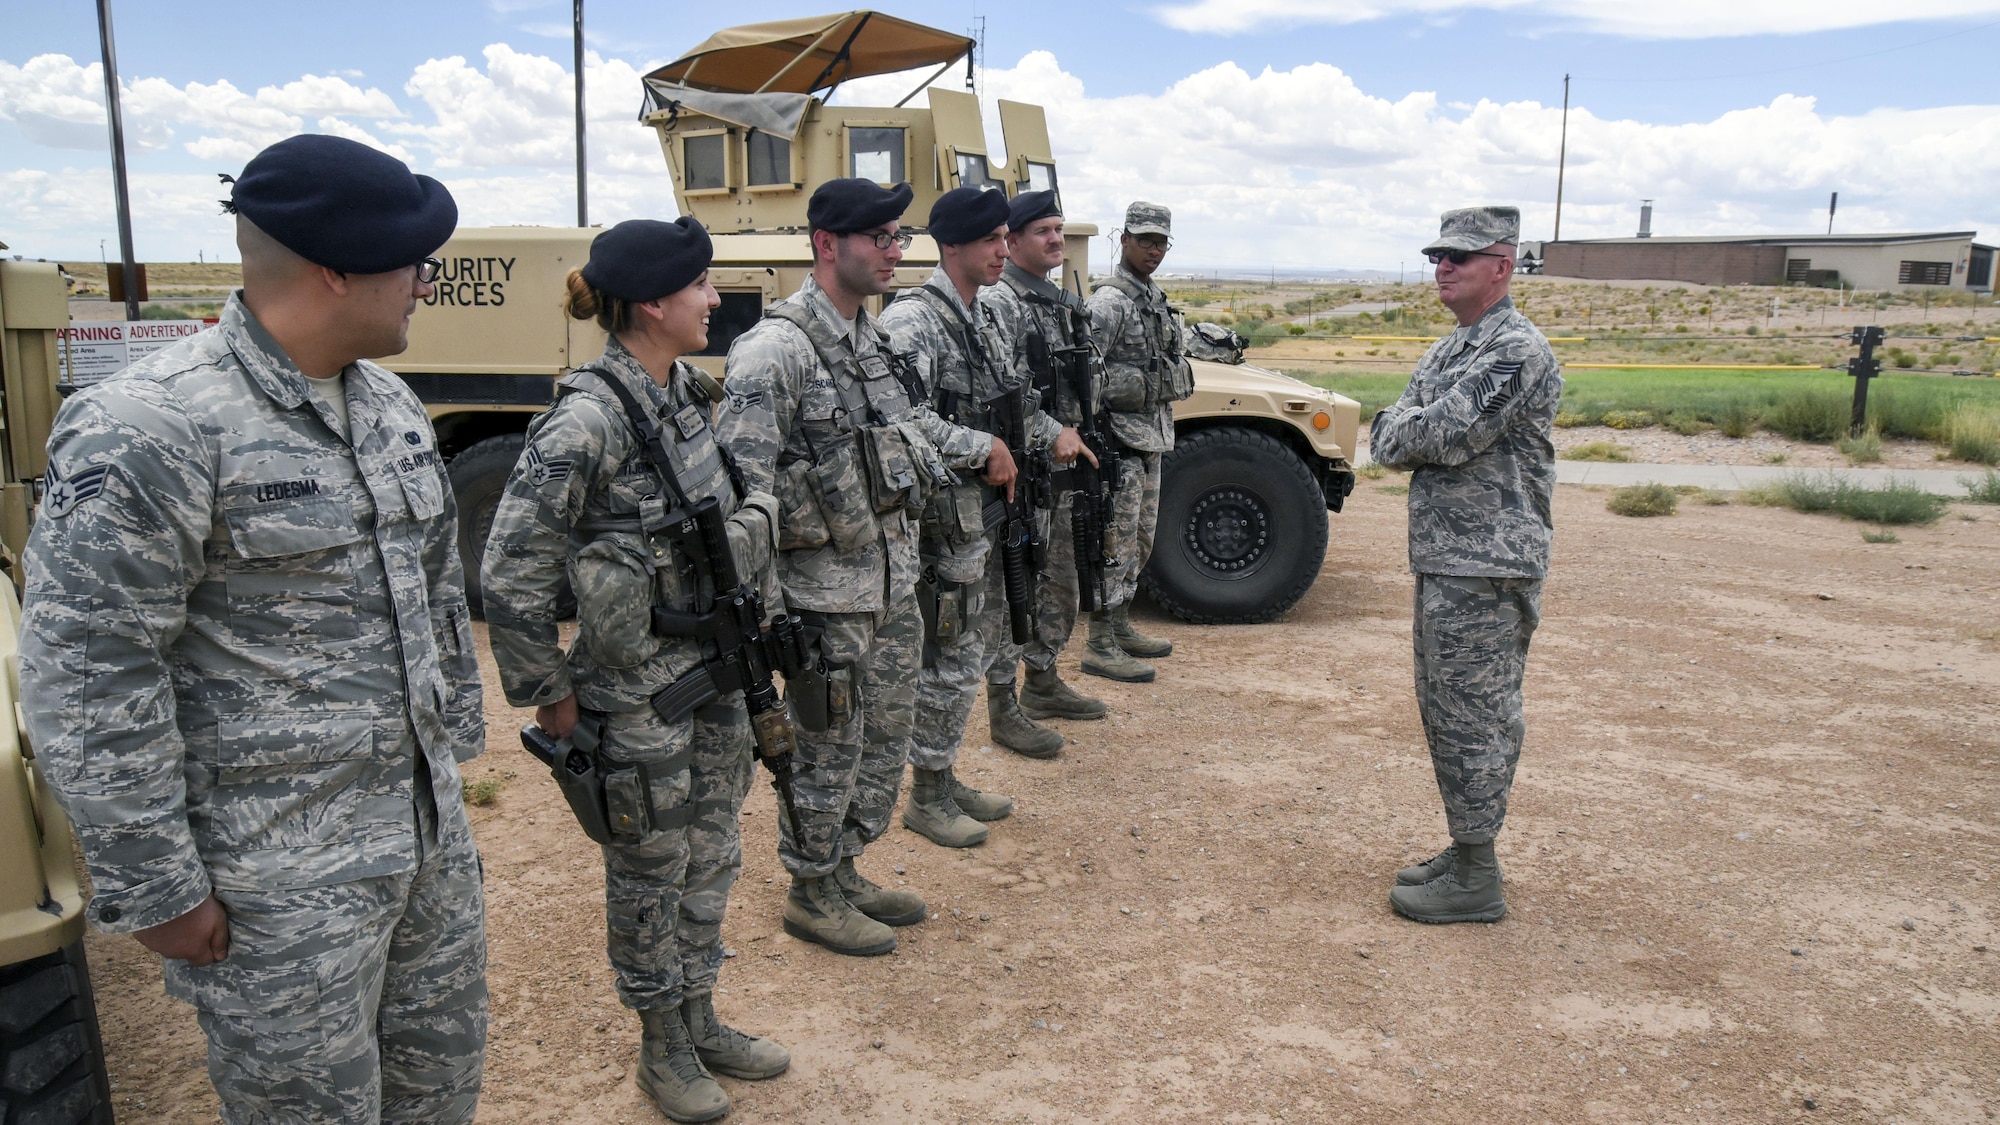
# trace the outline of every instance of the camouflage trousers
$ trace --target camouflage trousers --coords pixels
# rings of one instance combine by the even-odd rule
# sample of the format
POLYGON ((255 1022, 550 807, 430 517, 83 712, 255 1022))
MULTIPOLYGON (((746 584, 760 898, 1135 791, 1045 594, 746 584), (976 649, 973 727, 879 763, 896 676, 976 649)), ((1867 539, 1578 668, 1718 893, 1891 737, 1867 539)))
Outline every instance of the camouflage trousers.
POLYGON ((607 949, 621 1003, 630 1008, 678 1007, 685 995, 712 995, 723 957, 720 931, 730 891, 742 866, 738 820, 754 766, 750 728, 740 692, 695 710, 689 720, 669 725, 648 708, 586 717, 601 722, 599 758, 608 771, 638 765, 650 806, 652 828, 631 841, 604 846, 607 949))
POLYGON ((907 592, 880 612, 809 614, 807 620, 824 628, 820 649, 831 668, 830 677, 845 688, 849 707, 834 714, 826 732, 799 731, 791 775, 803 839, 795 838, 788 820, 780 815, 779 859, 795 878, 830 875, 843 856, 857 856, 886 830, 900 792, 911 741, 924 628, 915 593, 907 592))
POLYGON ((1448 576, 1416 574, 1413 633, 1417 700, 1452 838, 1466 844, 1491 843, 1503 826, 1510 788, 1525 736, 1522 687, 1529 644, 1538 622, 1542 580, 1448 576))
POLYGON ((328 885, 214 892, 228 914, 230 946, 225 960, 197 969, 182 961, 165 961, 167 992, 194 1005, 208 1041, 208 1069, 227 1125, 297 1125, 301 1123, 455 1123, 472 1121, 481 1086, 488 1015, 481 861, 467 834, 451 849, 440 848, 436 809, 425 785, 412 810, 418 821, 419 860, 413 871, 328 885))
POLYGON ((998 584, 1000 551, 996 548, 987 552, 987 568, 980 579, 958 586, 940 587, 938 616, 952 618, 951 635, 941 638, 928 629, 923 643, 922 664, 917 684, 908 762, 917 769, 942 770, 955 765, 969 716, 974 707, 994 625, 990 608, 997 599, 1002 605, 999 627, 1003 634, 1006 629, 1004 589, 998 584))
POLYGON ((1109 546, 1119 564, 1107 572, 1106 609, 1131 603, 1137 589, 1140 576, 1152 554, 1159 513, 1162 453, 1126 450, 1121 458, 1119 486, 1113 497, 1113 518, 1109 546))
MULTIPOLYGON (((1046 546, 1047 565, 1036 586, 1032 637, 1026 646, 1014 645, 1003 607, 1000 619, 1001 634, 988 638, 987 683, 1009 687, 1016 683, 1019 662, 1025 661, 1033 670, 1044 671, 1052 667, 1073 633, 1078 614, 1078 589, 1072 521, 1074 492, 1065 490, 1059 494, 1058 506, 1051 511, 1037 512, 1037 523, 1046 546)), ((995 586, 998 596, 1004 599, 1004 586, 995 586)))

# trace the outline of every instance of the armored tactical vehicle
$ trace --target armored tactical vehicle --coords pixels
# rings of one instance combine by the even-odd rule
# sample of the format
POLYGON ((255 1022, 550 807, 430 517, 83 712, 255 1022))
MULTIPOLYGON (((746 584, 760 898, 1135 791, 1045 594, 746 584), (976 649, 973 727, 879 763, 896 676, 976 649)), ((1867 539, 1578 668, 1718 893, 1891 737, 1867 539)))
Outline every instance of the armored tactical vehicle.
POLYGON ((0 560, 9 580, 0 583, 0 1122, 110 1122, 111 1103, 84 951, 84 897, 75 871, 71 827, 46 785, 19 724, 18 636, 20 621, 17 587, 37 483, 46 469, 45 448, 57 400, 57 333, 68 325, 67 288, 54 264, 0 260, 0 505, 0 560))
MULTIPOLYGON (((919 234, 896 277, 899 289, 921 285, 937 262, 937 248, 918 225, 940 193, 962 185, 1061 191, 1043 108, 1006 100, 997 102, 1006 153, 995 163, 975 95, 929 84, 963 60, 970 76, 973 40, 873 11, 729 28, 645 77, 639 120, 658 134, 680 210, 703 223, 715 240, 712 280, 724 302, 711 318, 710 346, 694 360, 719 377, 729 345, 773 302, 797 290, 812 267, 805 206, 818 183, 848 175, 916 189, 904 226, 919 234), (829 104, 845 82, 933 67, 901 100, 886 108, 829 104)), ((1318 577, 1328 539, 1328 509, 1338 512, 1352 488, 1357 403, 1256 366, 1196 360, 1194 396, 1176 406, 1177 447, 1164 461, 1158 544, 1143 581, 1161 606, 1188 621, 1227 623, 1267 621, 1289 609, 1318 577)), ((560 308, 566 272, 587 260, 591 229, 513 227, 460 230, 440 253, 447 263, 432 297, 416 311, 408 351, 389 362, 429 405, 460 505, 462 553, 473 578, 501 488, 524 443, 526 418, 552 401, 553 378, 597 356, 604 338, 594 325, 567 320, 560 308)), ((1094 225, 1070 222, 1063 284, 1085 292, 1094 225)))

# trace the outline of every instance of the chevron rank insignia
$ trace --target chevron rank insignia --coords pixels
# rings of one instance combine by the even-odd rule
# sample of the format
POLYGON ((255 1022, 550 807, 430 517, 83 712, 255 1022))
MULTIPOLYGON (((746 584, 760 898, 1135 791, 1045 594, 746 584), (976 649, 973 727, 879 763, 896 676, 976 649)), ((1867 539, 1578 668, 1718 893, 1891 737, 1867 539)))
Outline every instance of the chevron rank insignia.
POLYGON ((527 479, 534 486, 538 488, 550 482, 566 479, 570 475, 573 465, 573 460, 567 458, 545 459, 535 447, 531 446, 526 450, 526 462, 528 466, 527 479))
POLYGON ((61 475, 52 461, 45 474, 42 513, 57 518, 65 516, 79 505, 102 492, 112 468, 111 464, 101 464, 84 469, 67 478, 61 475))

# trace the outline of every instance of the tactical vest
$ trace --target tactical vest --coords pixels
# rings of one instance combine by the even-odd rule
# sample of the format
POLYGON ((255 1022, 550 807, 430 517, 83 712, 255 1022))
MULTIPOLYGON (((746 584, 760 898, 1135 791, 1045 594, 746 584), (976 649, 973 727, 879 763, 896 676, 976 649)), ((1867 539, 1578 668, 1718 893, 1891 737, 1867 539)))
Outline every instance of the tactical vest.
MULTIPOLYGON (((1149 411, 1190 396, 1193 390, 1191 369, 1187 363, 1175 314, 1162 295, 1157 297, 1144 286, 1130 277, 1117 273, 1093 283, 1093 291, 1109 286, 1118 290, 1131 300, 1140 316, 1148 342, 1147 370, 1149 376, 1145 408, 1149 411)), ((1107 354, 1107 361, 1117 357, 1107 354)))
POLYGON ((965 388, 934 386, 929 389, 930 403, 939 415, 956 424, 989 431, 993 428, 989 399, 1009 390, 1009 381, 994 342, 983 327, 975 326, 951 298, 927 283, 911 293, 930 306, 966 359, 974 384, 965 388))
POLYGON ((887 335, 871 323, 878 349, 870 355, 858 355, 845 337, 796 302, 782 301, 766 309, 764 316, 790 322, 806 336, 821 366, 830 373, 842 408, 830 420, 797 419, 778 460, 777 490, 781 513, 781 549, 817 547, 830 541, 845 552, 860 550, 879 534, 879 519, 901 509, 916 516, 937 484, 953 479, 937 449, 910 418, 920 393, 914 374, 905 364, 891 361, 887 335))

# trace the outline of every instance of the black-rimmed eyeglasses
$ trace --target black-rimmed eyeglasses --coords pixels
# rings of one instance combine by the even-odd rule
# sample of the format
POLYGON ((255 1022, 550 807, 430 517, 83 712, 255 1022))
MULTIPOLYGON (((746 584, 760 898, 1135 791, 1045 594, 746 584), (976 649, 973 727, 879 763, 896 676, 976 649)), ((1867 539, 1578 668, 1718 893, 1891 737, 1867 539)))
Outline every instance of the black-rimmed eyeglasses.
POLYGON ((1448 259, 1453 265, 1463 265, 1470 257, 1479 256, 1506 258, 1508 255, 1481 251, 1473 251, 1457 249, 1427 252, 1426 256, 1431 265, 1436 265, 1448 259))
POLYGON ((1148 234, 1130 236, 1137 245, 1149 250, 1165 251, 1171 248, 1173 240, 1169 237, 1148 234))
POLYGON ((884 231, 864 232, 848 232, 852 235, 869 239, 878 250, 887 250, 892 244, 906 251, 913 244, 914 234, 900 230, 893 233, 884 231))
POLYGON ((440 276, 445 263, 440 257, 427 257, 417 264, 416 271, 416 281, 421 284, 433 284, 440 276))

